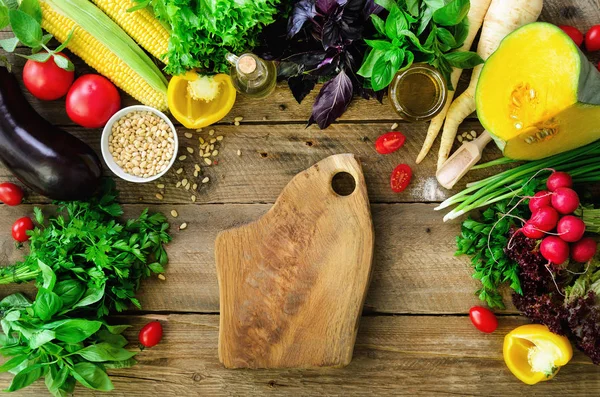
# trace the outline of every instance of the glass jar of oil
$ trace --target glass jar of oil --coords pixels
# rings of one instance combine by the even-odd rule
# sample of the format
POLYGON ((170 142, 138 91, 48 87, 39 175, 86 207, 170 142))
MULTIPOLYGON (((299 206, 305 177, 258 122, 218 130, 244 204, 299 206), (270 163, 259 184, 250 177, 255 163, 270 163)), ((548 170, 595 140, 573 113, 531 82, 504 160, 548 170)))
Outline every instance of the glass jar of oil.
POLYGON ((247 96, 254 98, 264 98, 268 96, 275 90, 277 81, 277 68, 275 62, 263 60, 254 54, 250 53, 245 53, 239 57, 231 53, 226 56, 227 61, 232 65, 230 72, 230 76, 233 84, 237 91, 247 96))
POLYGON ((389 97, 392 106, 402 119, 410 122, 427 121, 432 119, 442 111, 447 99, 447 84, 444 78, 438 70, 426 64, 418 63, 405 70, 397 73, 389 87, 389 97))

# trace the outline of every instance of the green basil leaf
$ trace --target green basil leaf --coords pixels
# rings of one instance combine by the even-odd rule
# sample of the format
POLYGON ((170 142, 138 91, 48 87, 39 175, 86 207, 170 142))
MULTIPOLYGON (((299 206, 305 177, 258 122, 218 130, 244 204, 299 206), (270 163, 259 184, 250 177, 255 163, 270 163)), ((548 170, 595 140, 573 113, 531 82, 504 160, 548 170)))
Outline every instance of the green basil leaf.
POLYGON ((73 308, 84 307, 91 305, 99 301, 103 298, 105 291, 105 284, 102 284, 102 288, 88 288, 83 297, 79 302, 73 306, 73 308))
POLYGON ((69 367, 65 365, 61 368, 57 370, 57 365, 52 365, 46 375, 45 382, 46 386, 50 393, 55 396, 58 394, 61 387, 66 381, 68 377, 70 372, 69 367))
POLYGON ((43 283, 43 288, 49 290, 49 291, 53 291, 56 281, 56 276, 53 270, 48 266, 40 260, 38 260, 38 265, 42 273, 43 283))
POLYGON ((2 373, 7 372, 17 367, 26 360, 27 360, 28 356, 27 354, 22 354, 14 357, 6 362, 2 365, 0 367, 0 373, 2 373))
POLYGON ((29 15, 35 19, 40 25, 42 21, 42 11, 38 0, 21 0, 21 2, 18 9, 29 15))
POLYGON ((127 360, 138 354, 135 352, 131 352, 121 347, 114 346, 106 342, 102 342, 94 345, 92 345, 80 350, 76 353, 87 360, 92 362, 119 361, 127 360))
POLYGON ((67 71, 74 71, 74 66, 70 60, 63 56, 57 53, 53 54, 53 60, 58 67, 67 71))
POLYGON ((85 290, 81 283, 75 280, 71 279, 66 279, 61 281, 56 284, 53 291, 62 299, 64 307, 70 307, 80 300, 83 295, 85 290))
POLYGON ((436 30, 436 35, 439 40, 450 48, 452 48, 456 46, 456 41, 452 33, 448 30, 444 28, 440 27, 439 26, 436 30))
POLYGON ((371 78, 372 76, 374 66, 375 62, 385 54, 385 51, 375 49, 371 49, 357 73, 359 75, 366 78, 371 78))
POLYGON ((32 60, 36 62, 44 63, 48 61, 52 55, 53 54, 45 52, 41 53, 42 52, 38 53, 35 53, 31 55, 27 55, 17 54, 17 55, 27 59, 32 60))
POLYGON ((404 12, 398 7, 394 7, 385 21, 385 32, 387 37, 391 39, 398 38, 401 36, 401 32, 409 28, 404 12))
POLYGON ((56 53, 63 51, 67 46, 71 40, 73 36, 74 32, 74 27, 70 32, 65 41, 57 47, 54 51, 56 53))
POLYGON ((397 4, 395 0, 375 0, 375 2, 378 6, 379 5, 388 11, 390 11, 395 7, 397 7, 397 4))
POLYGON ((406 0, 406 6, 409 13, 414 16, 417 17, 419 16, 419 11, 420 1, 418 0, 406 0))
POLYGON ((372 14, 371 16, 371 20, 378 33, 382 34, 380 35, 385 35, 385 22, 377 15, 376 14, 372 14))
POLYGON ((18 310, 12 310, 10 311, 9 311, 5 314, 4 319, 9 322, 18 321, 21 316, 21 312, 18 310))
POLYGON ((69 343, 64 345, 65 349, 68 353, 74 353, 84 348, 84 344, 81 342, 77 342, 79 343, 69 343))
POLYGON ((109 343, 114 346, 125 347, 128 343, 127 339, 123 335, 119 334, 114 334, 105 329, 101 329, 98 333, 98 337, 100 341, 109 343))
POLYGON ((437 10, 433 14, 433 18, 434 22, 440 25, 445 26, 454 26, 460 23, 464 19, 466 18, 468 13, 470 9, 470 0, 452 0, 443 7, 437 10))
POLYGON ((75 378, 78 381, 83 385, 91 389, 101 391, 110 391, 114 389, 113 385, 105 371, 96 365, 88 362, 81 362, 74 365, 72 372, 72 374, 75 378))
POLYGON ((0 30, 5 28, 10 24, 8 14, 9 9, 7 7, 0 3, 0 30))
POLYGON ((29 340, 29 345, 31 349, 36 349, 45 344, 55 339, 55 335, 54 331, 48 330, 42 330, 32 334, 31 338, 29 340))
POLYGON ((1 39, 0 40, 0 47, 5 51, 10 53, 14 52, 19 43, 19 40, 15 37, 11 37, 13 38, 1 39))
POLYGON ((463 69, 469 69, 481 64, 484 62, 483 60, 477 53, 468 51, 458 52, 459 51, 446 54, 442 57, 453 67, 463 69))
POLYGON ((131 325, 112 325, 104 324, 104 325, 109 332, 116 335, 120 334, 126 330, 127 329, 131 327, 131 325))
POLYGON ((40 288, 33 306, 33 310, 36 316, 40 318, 41 320, 46 321, 50 320, 63 306, 62 299, 58 295, 51 291, 44 288, 40 288))
POLYGON ((385 59, 385 57, 380 57, 376 62, 374 66, 371 81, 372 86, 373 90, 378 91, 383 89, 387 87, 391 82, 394 76, 397 71, 391 62, 385 59))
POLYGON ((386 51, 390 50, 394 48, 393 44, 388 41, 384 40, 365 40, 365 41, 368 45, 374 49, 385 51, 386 51))
POLYGON ((43 36, 41 26, 36 20, 35 18, 19 10, 9 10, 9 19, 13 32, 20 42, 29 47, 36 47, 40 45, 43 36))
POLYGON ((6 297, 0 301, 0 309, 11 309, 26 308, 31 306, 30 300, 20 293, 16 293, 6 297))
POLYGON ((51 342, 48 342, 44 344, 44 350, 48 353, 54 355, 60 355, 63 350, 64 350, 63 347, 51 342))
POLYGON ((409 39, 415 47, 424 53, 434 53, 433 49, 426 48, 420 43, 419 39, 414 33, 409 30, 402 30, 401 34, 409 39))
POLYGON ((99 321, 94 321, 78 319, 75 319, 66 321, 55 329, 56 338, 61 341, 69 343, 78 343, 83 341, 98 331, 103 324, 99 321))
POLYGON ((4 347, 0 347, 0 354, 6 357, 13 356, 21 354, 24 354, 28 352, 29 348, 25 346, 2 346, 4 347))
POLYGON ((30 385, 42 376, 44 375, 44 369, 42 364, 35 364, 25 368, 17 374, 15 376, 12 381, 11 385, 5 391, 9 392, 13 392, 24 388, 30 385))
POLYGON ((136 359, 131 358, 131 359, 121 361, 117 361, 109 362, 103 364, 105 368, 109 369, 113 369, 130 368, 136 365, 137 363, 136 359))
POLYGON ((454 36, 456 44, 455 48, 461 47, 464 44, 469 32, 469 27, 470 25, 468 17, 467 19, 466 17, 463 21, 454 27, 454 36))

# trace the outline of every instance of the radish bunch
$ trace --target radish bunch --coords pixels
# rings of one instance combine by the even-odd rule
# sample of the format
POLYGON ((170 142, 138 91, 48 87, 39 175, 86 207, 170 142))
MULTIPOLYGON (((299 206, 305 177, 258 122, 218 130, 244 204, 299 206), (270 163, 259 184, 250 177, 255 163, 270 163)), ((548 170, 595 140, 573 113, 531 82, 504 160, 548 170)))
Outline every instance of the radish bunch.
POLYGON ((571 189, 573 183, 570 175, 563 172, 554 172, 547 180, 547 189, 536 193, 530 200, 529 205, 532 215, 520 231, 526 236, 533 239, 543 239, 540 245, 540 251, 543 257, 554 264, 559 265, 571 259, 577 262, 585 263, 593 258, 597 249, 597 244, 591 237, 583 238, 586 228, 582 219, 572 214, 579 207, 580 201, 576 192, 571 189))

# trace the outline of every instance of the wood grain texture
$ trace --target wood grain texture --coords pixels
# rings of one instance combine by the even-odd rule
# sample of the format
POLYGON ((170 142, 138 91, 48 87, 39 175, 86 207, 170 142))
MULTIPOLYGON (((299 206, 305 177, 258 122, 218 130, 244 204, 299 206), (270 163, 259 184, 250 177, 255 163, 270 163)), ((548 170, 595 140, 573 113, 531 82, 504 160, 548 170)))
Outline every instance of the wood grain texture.
POLYGON ((273 207, 263 216, 251 224, 221 232, 217 237, 215 248, 216 263, 220 292, 220 315, 219 358, 227 368, 276 368, 341 367, 350 364, 358 327, 358 319, 363 307, 370 277, 374 242, 373 226, 364 176, 360 165, 352 154, 343 154, 328 157, 293 178, 283 190, 273 207), (345 196, 338 195, 331 184, 335 176, 344 173, 355 180, 354 190, 345 196))
MULTIPOLYGON (((454 257, 455 237, 459 230, 458 223, 442 223, 439 213, 433 211, 434 205, 422 204, 376 204, 371 207, 376 236, 373 267, 373 277, 364 309, 369 313, 440 314, 467 313, 470 307, 480 303, 474 293, 479 287, 479 283, 471 278, 472 270, 466 257, 454 257)), ((166 270, 166 281, 153 278, 145 281, 140 292, 140 300, 145 311, 217 313, 219 309, 219 293, 215 266, 214 243, 218 232, 257 220, 270 209, 271 205, 201 205, 151 206, 150 209, 165 212, 172 224, 173 241, 167 248, 170 260, 166 270), (175 208, 180 215, 174 220, 168 213, 175 208), (178 231, 177 226, 184 222, 189 223, 186 230, 178 231)), ((15 208, 1 208, 0 227, 0 264, 13 263, 23 254, 15 249, 9 233, 13 221, 22 216, 31 214, 31 206, 22 206, 15 208)), ((137 216, 146 205, 126 205, 125 217, 137 216)), ((23 285, 9 287, 0 285, 0 298, 11 292, 23 290, 23 285)), ((510 305, 508 312, 515 313, 515 308, 510 305)), ((511 303, 508 295, 505 303, 511 303)))
MULTIPOLYGON (((130 369, 111 371, 115 390, 109 396, 162 396, 166 397, 195 396, 256 396, 260 395, 283 396, 335 396, 346 395, 369 396, 507 396, 596 396, 600 394, 600 379, 598 368, 577 351, 572 361, 552 380, 532 387, 523 384, 511 375, 502 358, 503 336, 515 327, 526 323, 525 319, 517 317, 501 317, 499 329, 491 335, 482 334, 473 327, 467 317, 390 317, 362 317, 352 364, 342 369, 227 370, 218 362, 217 347, 219 318, 215 315, 147 315, 114 319, 119 323, 128 322, 134 326, 125 333, 129 340, 135 340, 136 334, 145 323, 155 319, 161 320, 165 331, 162 343, 153 348, 145 350, 136 357, 140 364, 130 369)), ((46 396, 44 382, 38 382, 17 395, 24 396, 46 396)), ((91 392, 78 385, 75 396, 108 395, 91 392)), ((8 386, 12 376, 0 373, 0 389, 8 386)))

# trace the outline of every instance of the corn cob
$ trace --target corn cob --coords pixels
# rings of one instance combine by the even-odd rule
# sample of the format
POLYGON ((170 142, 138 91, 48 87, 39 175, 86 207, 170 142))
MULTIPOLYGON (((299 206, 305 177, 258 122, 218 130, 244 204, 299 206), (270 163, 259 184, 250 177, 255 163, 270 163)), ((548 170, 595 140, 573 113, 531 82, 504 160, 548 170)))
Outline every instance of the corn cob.
POLYGON ((143 104, 162 110, 167 110, 167 82, 164 76, 148 56, 122 29, 96 7, 87 0, 40 0, 42 11, 42 27, 60 41, 65 42, 72 30, 72 36, 66 47, 101 74, 107 77, 115 84, 143 104))
POLYGON ((168 63, 165 55, 168 51, 168 44, 170 35, 166 28, 159 22, 148 8, 130 12, 126 11, 137 5, 131 0, 92 0, 98 7, 114 21, 132 38, 151 54, 165 63, 168 63))

